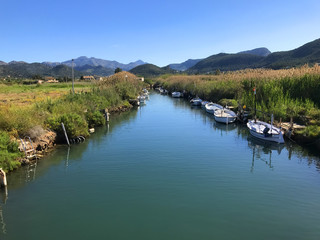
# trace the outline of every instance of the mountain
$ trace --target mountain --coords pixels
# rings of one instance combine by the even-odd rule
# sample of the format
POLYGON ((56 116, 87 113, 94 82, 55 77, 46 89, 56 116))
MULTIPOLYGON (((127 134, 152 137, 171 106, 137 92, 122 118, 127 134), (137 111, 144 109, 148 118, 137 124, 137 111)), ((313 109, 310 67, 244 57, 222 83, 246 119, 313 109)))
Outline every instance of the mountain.
MULTIPOLYGON (((8 76, 18 78, 33 78, 35 75, 45 77, 43 76, 65 77, 71 77, 71 73, 72 71, 70 67, 63 65, 59 65, 55 67, 48 66, 41 63, 34 63, 14 62, 16 63, 11 63, 7 65, 0 65, 0 76, 6 77, 8 76)), ((75 77, 79 77, 86 74, 76 70, 74 71, 75 77)))
POLYGON ((59 62, 42 62, 42 64, 47 65, 53 67, 60 65, 62 64, 59 62))
POLYGON ((26 62, 22 61, 12 61, 8 63, 9 65, 14 64, 28 64, 26 62))
MULTIPOLYGON (((132 69, 129 72, 146 77, 158 76, 162 74, 173 74, 177 71, 185 71, 190 74, 207 73, 213 73, 217 70, 226 71, 238 70, 248 68, 267 68, 276 69, 296 67, 306 64, 311 64, 320 63, 320 38, 289 51, 276 52, 272 53, 266 48, 259 48, 234 54, 222 53, 210 56, 204 59, 191 59, 179 64, 171 64, 162 68, 152 64, 146 64, 140 60, 127 64, 122 64, 118 62, 94 58, 80 57, 74 60, 75 64, 74 68, 76 77, 84 75, 94 75, 107 76, 114 73, 114 69, 118 67, 124 70, 132 69)), ((29 78, 38 75, 42 76, 71 77, 71 60, 62 63, 56 62, 28 63, 21 61, 12 61, 8 63, 0 61, 0 76, 5 77, 9 75, 12 77, 29 78)))
POLYGON ((256 49, 244 51, 237 53, 240 54, 250 54, 260 56, 266 57, 267 56, 272 53, 266 48, 256 48, 256 49))
POLYGON ((188 59, 188 60, 182 63, 178 64, 169 64, 168 66, 172 69, 179 71, 184 71, 192 67, 200 61, 203 59, 188 59))
POLYGON ((81 66, 78 66, 74 68, 79 71, 87 74, 88 75, 108 76, 114 74, 114 69, 108 68, 101 66, 94 66, 89 65, 85 65, 81 66))
POLYGON ((241 52, 237 54, 229 54, 223 53, 211 56, 202 60, 188 70, 188 73, 210 73, 214 72, 218 69, 224 71, 230 71, 243 69, 248 68, 268 68, 275 69, 296 67, 301 66, 305 64, 311 64, 320 63, 320 39, 317 39, 291 51, 276 52, 268 54, 267 56, 261 56, 260 53, 264 52, 256 49, 249 51, 241 52))
MULTIPOLYGON (((92 57, 90 58, 83 56, 75 59, 74 60, 74 65, 75 67, 79 67, 87 65, 96 67, 97 66, 101 66, 107 68, 113 69, 120 68, 123 70, 127 71, 135 67, 146 63, 140 60, 139 60, 135 62, 132 62, 128 64, 123 64, 116 61, 105 60, 92 57)), ((72 60, 70 60, 62 62, 62 64, 69 66, 73 65, 72 64, 72 60)))
POLYGON ((155 65, 151 64, 143 64, 145 65, 140 65, 130 70, 131 73, 145 77, 153 77, 165 74, 172 74, 176 72, 176 71, 167 66, 168 67, 165 67, 161 68, 155 65))
POLYGON ((264 57, 250 54, 233 54, 219 53, 221 54, 213 55, 199 62, 194 66, 189 69, 188 70, 189 73, 210 73, 215 71, 218 69, 222 71, 230 71, 242 69, 247 68, 253 68, 257 67, 257 63, 261 61, 264 57))
POLYGON ((320 39, 317 39, 304 45, 300 47, 290 51, 276 52, 269 55, 261 62, 260 66, 275 69, 285 68, 292 67, 300 66, 306 64, 311 64, 320 63, 320 39))

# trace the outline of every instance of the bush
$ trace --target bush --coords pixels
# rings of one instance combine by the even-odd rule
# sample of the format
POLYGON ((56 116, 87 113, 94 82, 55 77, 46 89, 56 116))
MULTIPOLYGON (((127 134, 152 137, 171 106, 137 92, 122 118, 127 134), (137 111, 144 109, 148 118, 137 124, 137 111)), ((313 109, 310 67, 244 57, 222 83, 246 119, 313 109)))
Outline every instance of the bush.
POLYGON ((5 172, 11 171, 16 168, 20 166, 21 164, 17 159, 22 156, 22 153, 19 151, 17 142, 13 141, 11 141, 9 136, 6 132, 0 131, 0 166, 5 172))
POLYGON ((97 111, 93 112, 94 113, 90 112, 87 112, 86 115, 86 119, 90 128, 96 126, 101 126, 105 124, 105 118, 101 112, 97 111))
POLYGON ((73 138, 79 136, 87 136, 89 135, 88 130, 88 123, 82 117, 75 113, 68 113, 62 115, 58 117, 53 117, 49 118, 47 122, 52 130, 54 130, 57 134, 58 141, 64 139, 64 133, 62 128, 61 123, 64 123, 65 128, 69 138, 73 138))

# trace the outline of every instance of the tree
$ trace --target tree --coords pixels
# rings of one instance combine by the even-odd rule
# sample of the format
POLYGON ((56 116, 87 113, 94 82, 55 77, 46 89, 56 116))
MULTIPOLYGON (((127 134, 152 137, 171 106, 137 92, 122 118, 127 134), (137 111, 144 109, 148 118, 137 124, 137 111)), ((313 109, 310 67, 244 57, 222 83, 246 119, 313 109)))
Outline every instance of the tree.
POLYGON ((122 71, 122 69, 118 67, 118 68, 115 69, 115 73, 123 72, 122 71))

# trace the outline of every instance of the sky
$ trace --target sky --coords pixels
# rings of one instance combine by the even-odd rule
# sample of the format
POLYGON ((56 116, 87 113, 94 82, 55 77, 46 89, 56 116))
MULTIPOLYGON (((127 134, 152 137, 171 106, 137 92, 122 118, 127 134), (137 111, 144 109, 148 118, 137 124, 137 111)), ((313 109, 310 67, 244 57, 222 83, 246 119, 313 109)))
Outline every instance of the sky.
POLYGON ((45 61, 60 62, 83 56, 99 58, 107 60, 114 60, 125 64, 140 60, 162 67, 172 63, 180 63, 190 59, 204 58, 219 53, 233 53, 265 46, 272 52, 292 50, 320 37, 320 0, 225 0, 221 1, 209 0, 184 1, 178 0, 164 0, 160 1, 144 0, 18 0, 0 0, 0 61, 8 62, 12 61, 41 62, 45 61))

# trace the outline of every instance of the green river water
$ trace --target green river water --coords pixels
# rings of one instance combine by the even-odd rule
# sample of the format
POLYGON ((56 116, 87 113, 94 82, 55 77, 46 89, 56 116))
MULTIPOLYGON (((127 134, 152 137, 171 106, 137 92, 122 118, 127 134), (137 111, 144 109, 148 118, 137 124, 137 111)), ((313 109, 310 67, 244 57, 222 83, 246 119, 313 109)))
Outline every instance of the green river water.
POLYGON ((132 111, 118 115, 112 115, 109 126, 98 129, 83 143, 69 147, 63 146, 59 147, 35 165, 22 168, 8 175, 8 197, 1 191, 0 220, 0 239, 10 240, 17 239, 31 240, 44 239, 128 239, 132 240, 183 239, 204 240, 208 239, 283 240, 320 240, 320 163, 319 156, 313 155, 291 143, 267 145, 250 137, 247 128, 238 124, 224 125, 216 123, 212 117, 199 108, 192 108, 187 101, 153 93, 146 105, 132 111))

